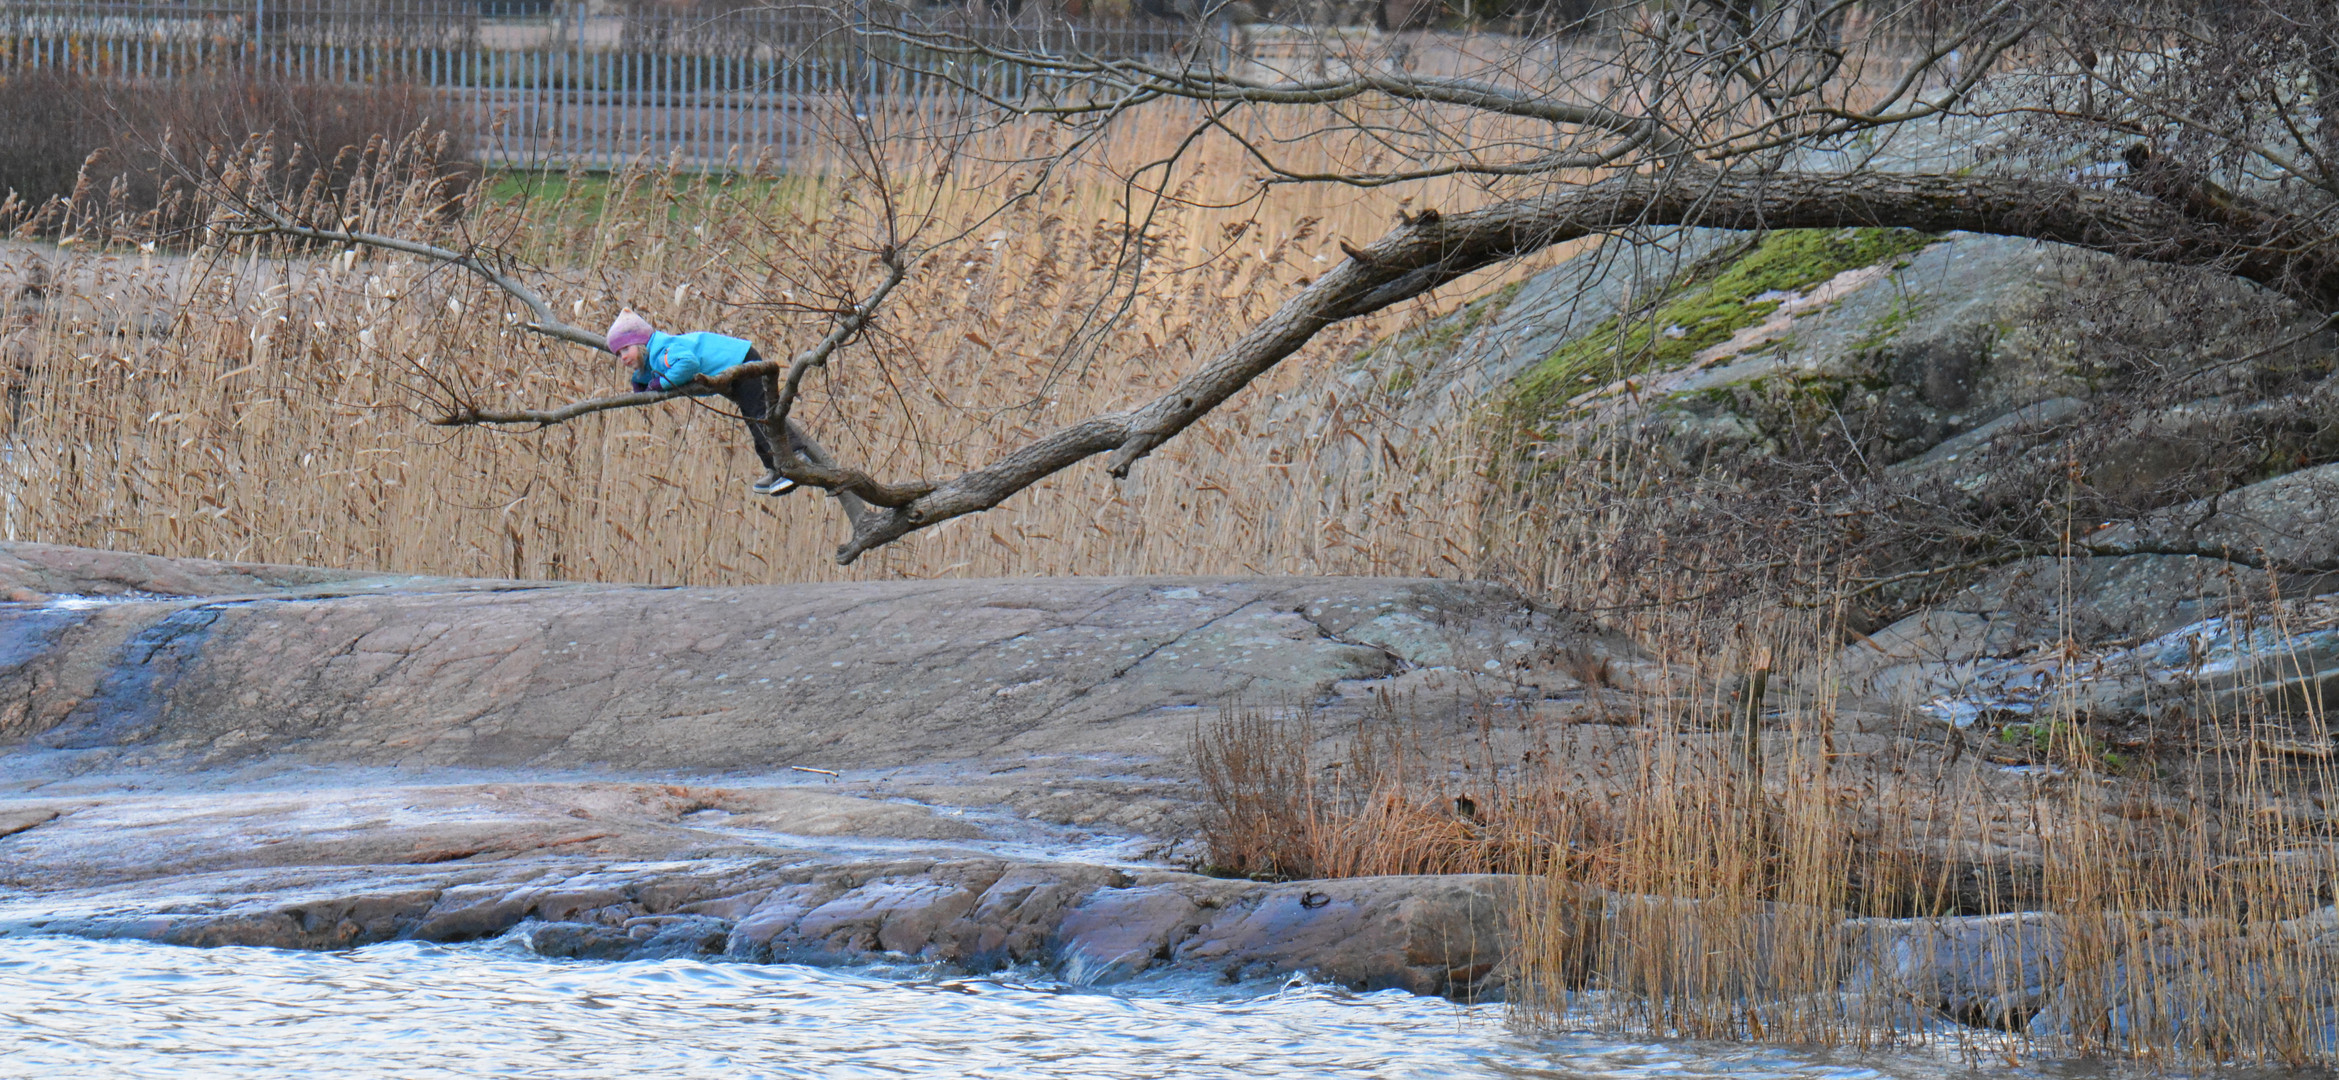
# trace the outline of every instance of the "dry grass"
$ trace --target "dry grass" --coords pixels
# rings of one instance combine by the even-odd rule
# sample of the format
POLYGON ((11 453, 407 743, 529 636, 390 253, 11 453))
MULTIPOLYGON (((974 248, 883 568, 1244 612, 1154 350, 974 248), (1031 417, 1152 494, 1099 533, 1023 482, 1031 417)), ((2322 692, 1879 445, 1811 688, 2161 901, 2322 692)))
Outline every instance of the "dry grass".
POLYGON ((2098 1055, 2175 1068, 2229 1062, 2330 1065, 2339 1055, 2332 989, 2339 967, 2330 903, 2339 892, 2339 851, 2323 798, 2337 778, 2320 720, 2196 695, 2193 736, 2158 754, 2121 759, 2065 701, 2041 743, 2012 757, 1987 734, 1957 732, 1918 717, 1840 716, 1824 619, 1805 616, 1647 636, 1672 676, 1620 708, 1487 711, 1458 727, 1395 703, 1351 731, 1329 731, 1301 710, 1239 709, 1197 731, 1196 753, 1215 806, 1211 857, 1221 872, 1267 875, 1514 871, 1531 883, 1515 911, 1510 997, 1524 1025, 1869 1048, 1931 1043, 1994 1064, 2035 1056, 2098 1055), (1751 715, 1746 672, 1776 669, 1751 715), (1935 976, 1955 966, 1964 969, 1965 991, 1935 976), (2052 765, 2009 771, 2007 760, 2052 765))
MULTIPOLYGON (((60 249, 22 241, 6 252, 22 280, 35 259, 48 286, 0 299, 18 398, 7 536, 190 556, 434 573, 675 583, 1048 574, 1223 573, 1467 574, 1476 568, 1481 445, 1464 429, 1410 443, 1434 447, 1376 475, 1339 464, 1386 451, 1364 400, 1337 381, 1355 350, 1421 309, 1340 327, 1122 482, 1079 467, 989 513, 918 534, 845 570, 831 562, 843 522, 815 498, 756 499, 744 485, 758 473, 737 421, 690 403, 598 416, 538 434, 436 429, 421 422, 451 391, 488 404, 548 405, 624 389, 611 358, 513 332, 500 299, 472 282, 416 261, 237 240, 173 256, 106 244, 98 221, 67 228, 87 239, 60 249)), ((848 352, 799 413, 834 451, 894 478, 947 475, 1066 422, 1158 393, 1338 256, 1336 241, 1384 232, 1399 195, 1331 193, 1222 210, 1244 183, 1223 154, 1204 153, 1170 179, 1188 202, 1157 207, 1147 260, 1118 319, 1106 323, 1132 195, 1099 169, 1072 169, 996 219, 997 192, 1033 170, 984 162, 1029 156, 1047 136, 1018 129, 960 151, 951 172, 924 143, 888 143, 881 182, 832 162, 774 178, 643 171, 607 180, 549 175, 526 197, 479 197, 462 228, 526 256, 552 302, 593 326, 630 304, 664 328, 719 328, 779 353, 824 328, 804 309, 867 287, 881 195, 925 238, 972 231, 924 260, 868 345, 848 352)), ((1108 153, 1142 161, 1186 117, 1127 127, 1108 153)), ((366 211, 382 229, 429 232, 432 198, 416 184, 403 210, 366 211)), ((20 237, 59 222, 14 207, 20 237)), ((387 165, 368 178, 375 189, 405 178, 387 165)))

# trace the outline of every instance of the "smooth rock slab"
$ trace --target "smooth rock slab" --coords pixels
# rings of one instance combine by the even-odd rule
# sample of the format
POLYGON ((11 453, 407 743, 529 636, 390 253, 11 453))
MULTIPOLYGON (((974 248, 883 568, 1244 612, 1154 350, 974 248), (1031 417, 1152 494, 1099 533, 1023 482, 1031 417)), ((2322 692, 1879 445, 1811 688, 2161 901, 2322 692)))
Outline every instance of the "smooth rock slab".
POLYGON ((1568 672, 1602 660, 1615 680, 1629 682, 1641 666, 1631 647, 1494 585, 1417 579, 1135 578, 848 583, 724 588, 660 588, 384 577, 170 560, 31 545, 0 545, 0 587, 23 597, 78 589, 112 595, 113 603, 50 599, 0 603, 0 746, 61 752, 74 768, 228 768, 262 760, 362 766, 737 770, 874 767, 980 758, 1113 754, 1155 760, 1181 758, 1199 711, 1234 701, 1314 705, 1335 716, 1367 708, 1376 691, 1406 692, 1425 711, 1461 714, 1472 700, 1572 703, 1584 690, 1568 672))

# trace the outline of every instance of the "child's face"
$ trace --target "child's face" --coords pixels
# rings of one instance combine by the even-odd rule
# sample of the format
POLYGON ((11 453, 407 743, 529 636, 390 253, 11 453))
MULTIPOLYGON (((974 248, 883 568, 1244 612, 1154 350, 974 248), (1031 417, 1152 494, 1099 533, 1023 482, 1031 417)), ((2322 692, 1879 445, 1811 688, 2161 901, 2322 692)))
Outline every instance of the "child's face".
POLYGON ((638 366, 642 361, 647 346, 640 343, 626 347, 619 355, 620 360, 629 365, 638 366))

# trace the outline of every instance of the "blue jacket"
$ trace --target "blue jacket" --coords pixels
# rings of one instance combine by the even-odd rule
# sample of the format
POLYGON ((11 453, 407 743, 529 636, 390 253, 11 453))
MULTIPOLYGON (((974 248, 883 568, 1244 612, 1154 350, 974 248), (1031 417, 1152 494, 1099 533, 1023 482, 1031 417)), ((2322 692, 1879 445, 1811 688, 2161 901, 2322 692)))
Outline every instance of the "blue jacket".
POLYGON ((671 390, 686 386, 699 376, 715 376, 744 362, 753 345, 744 339, 704 331, 679 335, 654 332, 646 345, 643 362, 633 375, 633 383, 638 389, 671 390))

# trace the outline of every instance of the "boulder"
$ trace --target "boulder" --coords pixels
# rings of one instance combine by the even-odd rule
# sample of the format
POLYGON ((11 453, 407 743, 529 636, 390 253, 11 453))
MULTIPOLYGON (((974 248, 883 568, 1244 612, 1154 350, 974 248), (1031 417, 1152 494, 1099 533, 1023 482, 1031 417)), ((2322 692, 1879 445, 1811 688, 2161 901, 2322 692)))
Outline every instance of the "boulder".
POLYGON ((1853 684, 1906 706, 1946 695, 1975 678, 1974 662, 2018 657, 2070 629, 2084 646, 2130 647, 2218 616, 2234 597, 2308 596, 2339 587, 2339 535, 2326 526, 2339 446, 2333 439, 2332 327, 2268 292, 2214 273, 2156 266, 2034 241, 1954 233, 1935 236, 1856 229, 1744 235, 1684 232, 1615 239, 1373 347, 1348 395, 1370 390, 1401 418, 1398 433, 1477 409, 1510 434, 1530 478, 1632 462, 1617 479, 1628 488, 1662 475, 1661 494, 1617 512, 1665 536, 1738 535, 1746 521, 1794 518, 1772 497, 1823 475, 1847 488, 1839 533, 1811 543, 1848 544, 1871 575, 1933 570, 1940 575, 1862 595, 1847 620, 1862 631, 1891 624, 1941 583, 1981 583, 1846 652, 1853 684), (2038 537, 2040 506, 2070 498, 2092 526, 2080 563, 2035 558, 1983 574, 1964 563, 1987 553, 1986 536, 2038 537), (2227 549, 2303 569, 2276 579, 2217 556, 2227 549))
POLYGON ((2021 1031, 2055 991, 2063 956, 2063 932, 2055 918, 2038 912, 2000 915, 1929 919, 1862 919, 1845 924, 1846 948, 1853 969, 1844 984, 1848 993, 1881 995, 1915 1003, 1964 1025, 2021 1031))
POLYGON ((1506 924, 1514 896, 1513 878, 1484 874, 1410 878, 1357 878, 1289 883, 1247 892, 1222 905, 1166 956, 1173 964, 1214 967, 1232 981, 1299 969, 1323 980, 1362 990, 1395 988, 1467 999, 1484 995, 1494 987, 1508 946, 1506 924))
MULTIPOLYGON (((1934 237, 1878 230, 1790 231, 1762 236, 1679 230, 1605 242, 1563 263, 1372 347, 1336 394, 1390 396, 1399 418, 1391 437, 1491 406, 1555 439, 1634 432, 1669 442, 1684 461, 1712 461, 1821 441, 1835 428, 1859 434, 1872 462, 1974 491, 2066 424, 2093 417, 2092 399, 2109 381, 2080 352, 2064 309, 2128 295, 2137 325, 2169 325, 2207 360, 2300 318, 2271 296, 2242 284, 2029 240, 1955 233, 1934 237), (2182 292, 2182 309, 2157 298, 2182 292)), ((2326 333, 2307 335, 2194 382, 2195 401, 2125 420, 2134 437, 2101 446, 2102 482, 2138 493, 2195 462, 2183 458, 2184 434, 2247 423, 2249 375, 2310 362, 2332 344, 2326 333)))
POLYGON ((1944 608, 2014 617, 2032 635, 2047 618, 2068 619, 2083 642, 2150 638, 2217 616, 2238 603, 2258 603, 2272 596, 2303 597, 2339 588, 2339 464, 2304 469, 2095 529, 2079 540, 2083 557, 2069 561, 2050 558, 2025 560, 1996 570, 1944 608), (2067 616, 2036 600, 2067 590, 2079 599, 2067 616))
POLYGON ((1057 951, 1063 957, 1069 980, 1086 985, 1109 983, 1132 977, 1162 961, 1174 959, 1176 946, 1193 935, 1229 898, 1250 891, 1240 883, 1195 878, 1189 875, 1155 875, 1155 879, 1123 888, 1097 890, 1067 914, 1058 931, 1057 951))
POLYGON ((2339 465, 2305 469, 2095 530, 2080 540, 2076 558, 2025 558, 1998 568, 1952 598, 1865 637, 1845 649, 1834 666, 1850 689, 1907 707, 1933 704, 1943 717, 1961 724, 1988 710, 2026 712, 2059 694, 2072 694, 2081 710, 2104 715, 2150 715, 2174 706, 2232 714, 2249 702, 2312 716, 2339 702, 2339 612, 2334 602, 2311 599, 2339 586, 2339 465), (2299 601, 2264 619, 2235 618, 2252 610, 2268 616, 2281 599, 2299 601), (2066 636, 2083 650, 2073 655, 2062 647, 2066 636))

